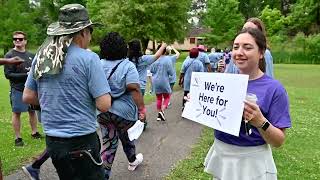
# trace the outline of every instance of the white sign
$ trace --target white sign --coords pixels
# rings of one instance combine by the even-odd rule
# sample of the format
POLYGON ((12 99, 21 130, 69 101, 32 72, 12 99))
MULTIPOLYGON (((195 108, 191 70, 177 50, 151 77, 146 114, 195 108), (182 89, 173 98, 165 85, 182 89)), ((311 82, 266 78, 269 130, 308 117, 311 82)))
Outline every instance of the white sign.
POLYGON ((199 123, 215 129, 232 135, 239 136, 239 134, 244 106, 244 102, 246 94, 249 76, 240 74, 214 73, 193 72, 191 77, 190 94, 190 101, 186 103, 182 116, 186 118, 199 123))

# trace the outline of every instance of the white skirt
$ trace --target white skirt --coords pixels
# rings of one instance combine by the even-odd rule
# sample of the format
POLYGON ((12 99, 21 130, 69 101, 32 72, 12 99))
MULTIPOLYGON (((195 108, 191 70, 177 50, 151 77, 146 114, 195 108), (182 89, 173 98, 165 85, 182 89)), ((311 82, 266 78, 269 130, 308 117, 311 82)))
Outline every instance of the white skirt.
POLYGON ((265 144, 265 145, 245 147, 227 144, 217 139, 215 139, 213 144, 208 153, 205 159, 204 165, 205 167, 205 172, 212 174, 215 179, 228 180, 277 180, 277 170, 273 158, 271 149, 269 145, 265 144))

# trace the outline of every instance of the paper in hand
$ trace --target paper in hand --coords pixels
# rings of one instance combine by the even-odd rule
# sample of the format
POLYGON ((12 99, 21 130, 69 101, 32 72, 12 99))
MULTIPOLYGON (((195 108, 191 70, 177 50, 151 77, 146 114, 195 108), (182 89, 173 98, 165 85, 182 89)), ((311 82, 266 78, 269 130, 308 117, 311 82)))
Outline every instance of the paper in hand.
POLYGON ((129 139, 131 141, 135 139, 138 139, 141 134, 142 134, 144 127, 144 123, 139 120, 137 120, 135 124, 130 128, 127 130, 129 139))

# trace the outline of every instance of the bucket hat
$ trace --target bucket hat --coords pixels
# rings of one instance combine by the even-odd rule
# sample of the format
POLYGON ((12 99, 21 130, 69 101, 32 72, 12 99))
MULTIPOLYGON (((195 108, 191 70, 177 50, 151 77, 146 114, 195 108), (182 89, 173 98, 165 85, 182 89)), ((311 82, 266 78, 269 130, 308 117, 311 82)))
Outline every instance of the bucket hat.
POLYGON ((47 31, 47 35, 54 36, 66 35, 75 33, 89 26, 94 25, 90 19, 89 20, 89 15, 87 9, 83 6, 79 4, 67 4, 60 8, 59 11, 58 21, 53 23, 48 26, 47 31))

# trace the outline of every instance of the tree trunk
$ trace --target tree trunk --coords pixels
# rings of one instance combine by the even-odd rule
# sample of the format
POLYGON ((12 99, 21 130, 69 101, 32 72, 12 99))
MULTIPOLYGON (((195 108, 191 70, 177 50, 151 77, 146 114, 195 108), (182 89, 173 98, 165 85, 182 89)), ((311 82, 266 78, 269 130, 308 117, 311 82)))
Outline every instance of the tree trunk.
POLYGON ((149 39, 143 39, 141 40, 142 46, 142 50, 144 54, 145 52, 145 51, 148 47, 149 39))
POLYGON ((290 0, 281 0, 281 11, 284 16, 285 16, 289 13, 290 7, 290 0))

